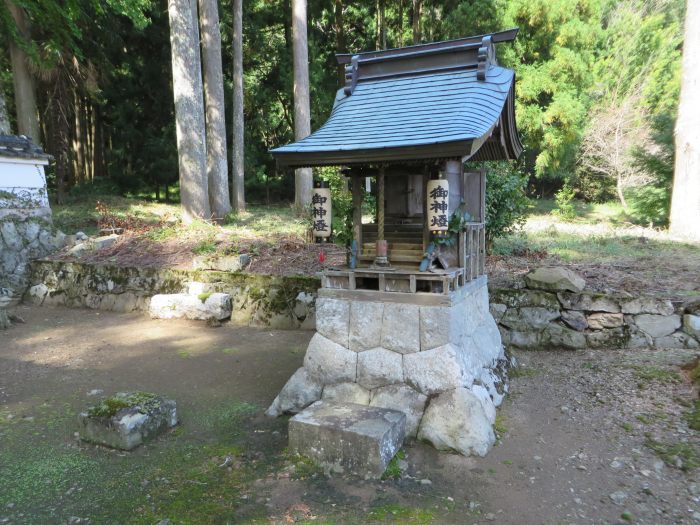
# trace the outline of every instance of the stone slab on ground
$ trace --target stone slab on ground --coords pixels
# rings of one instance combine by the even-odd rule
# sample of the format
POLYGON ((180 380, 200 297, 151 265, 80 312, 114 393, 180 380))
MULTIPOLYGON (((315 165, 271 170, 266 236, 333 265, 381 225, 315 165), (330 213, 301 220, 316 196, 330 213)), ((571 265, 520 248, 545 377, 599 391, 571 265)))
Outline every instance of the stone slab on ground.
POLYGON ((131 450, 156 437, 177 424, 177 417, 176 402, 151 393, 139 392, 122 392, 79 414, 80 438, 85 441, 123 450, 131 450))
POLYGON ((289 447, 290 451, 310 458, 328 471, 351 473, 366 478, 377 478, 381 477, 390 461, 402 445, 405 436, 406 416, 400 411, 347 403, 331 403, 324 401, 318 401, 291 419, 289 425, 289 447))
POLYGON ((152 318, 161 319, 171 319, 182 318, 194 320, 208 320, 212 319, 221 320, 231 317, 232 309, 231 296, 226 293, 220 293, 202 294, 198 296, 182 293, 178 294, 160 294, 152 296, 149 307, 149 313, 152 318))
POLYGON ((562 291, 581 292, 585 286, 585 280, 579 275, 567 268, 563 267, 541 267, 534 270, 525 276, 525 280, 529 288, 553 291, 562 291))

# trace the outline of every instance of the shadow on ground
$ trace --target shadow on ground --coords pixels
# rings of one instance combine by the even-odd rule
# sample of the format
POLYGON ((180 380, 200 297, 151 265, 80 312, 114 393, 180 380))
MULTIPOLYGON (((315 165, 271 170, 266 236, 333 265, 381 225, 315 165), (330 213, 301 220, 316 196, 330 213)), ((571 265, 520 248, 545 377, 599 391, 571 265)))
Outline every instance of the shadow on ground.
POLYGON ((606 523, 700 523, 697 470, 699 434, 687 426, 687 414, 696 395, 678 367, 698 356, 691 352, 534 352, 517 355, 523 364, 512 381, 512 393, 500 411, 497 425, 500 441, 487 458, 468 458, 436 451, 422 444, 406 447, 406 462, 395 478, 372 482, 325 476, 310 463, 286 454, 286 419, 267 419, 261 414, 302 360, 310 332, 260 330, 228 326, 213 329, 192 321, 152 321, 142 316, 78 310, 22 307, 19 312, 28 321, 0 334, 0 523, 155 524, 167 518, 174 524, 279 523, 492 523, 511 524, 606 523), (88 393, 97 389, 107 394, 130 389, 152 391, 177 399, 182 424, 170 434, 129 454, 82 444, 75 439, 76 414, 99 397, 88 393))

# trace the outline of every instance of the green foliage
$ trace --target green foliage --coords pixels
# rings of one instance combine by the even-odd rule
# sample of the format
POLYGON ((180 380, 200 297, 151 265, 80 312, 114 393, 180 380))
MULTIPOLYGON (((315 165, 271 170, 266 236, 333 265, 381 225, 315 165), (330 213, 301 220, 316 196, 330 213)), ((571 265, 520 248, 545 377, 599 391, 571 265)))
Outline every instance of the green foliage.
POLYGON ((637 168, 651 179, 648 184, 634 188, 629 191, 629 197, 632 215, 637 222, 659 226, 664 226, 668 224, 674 161, 674 138, 673 134, 674 116, 667 113, 661 113, 653 122, 652 140, 655 146, 652 150, 645 150, 637 147, 633 152, 634 161, 637 168))
POLYGON ((553 212, 563 220, 570 221, 576 218, 576 210, 573 202, 575 195, 575 190, 567 183, 565 183, 555 196, 556 208, 553 212))
POLYGON ((353 238, 352 225, 352 215, 353 211, 352 200, 352 196, 348 188, 347 178, 342 174, 338 168, 328 168, 324 167, 315 169, 315 176, 320 179, 328 182, 331 190, 332 208, 332 228, 333 238, 336 243, 342 246, 348 246, 351 242, 353 238))
POLYGON ((491 246, 493 240, 513 232, 524 224, 528 201, 525 195, 525 189, 528 179, 522 174, 514 163, 504 162, 486 163, 487 174, 486 209, 486 231, 487 245, 491 246))

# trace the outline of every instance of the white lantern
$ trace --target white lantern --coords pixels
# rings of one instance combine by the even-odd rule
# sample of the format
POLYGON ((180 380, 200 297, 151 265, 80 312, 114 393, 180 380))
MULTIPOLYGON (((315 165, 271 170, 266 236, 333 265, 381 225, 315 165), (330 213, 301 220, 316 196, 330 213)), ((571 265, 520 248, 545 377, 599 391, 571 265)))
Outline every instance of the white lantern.
POLYGON ((313 233, 314 237, 327 239, 331 234, 332 207, 331 196, 331 192, 327 182, 323 181, 315 181, 312 197, 312 205, 313 233))
POLYGON ((426 214, 428 227, 431 232, 436 235, 444 234, 448 230, 449 222, 449 184, 447 180, 443 179, 437 180, 429 180, 427 186, 427 207, 426 214))

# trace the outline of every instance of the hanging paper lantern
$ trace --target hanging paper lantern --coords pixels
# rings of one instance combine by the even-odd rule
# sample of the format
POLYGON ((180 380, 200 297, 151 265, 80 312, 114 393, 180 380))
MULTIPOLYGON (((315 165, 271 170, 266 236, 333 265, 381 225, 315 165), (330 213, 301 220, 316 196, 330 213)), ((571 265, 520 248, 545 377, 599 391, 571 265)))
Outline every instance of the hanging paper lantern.
POLYGON ((427 208, 426 213, 428 228, 433 234, 438 235, 444 234, 448 230, 449 222, 449 212, 448 208, 449 198, 449 184, 447 180, 443 179, 437 180, 429 180, 427 186, 427 208))
POLYGON ((331 234, 331 227, 332 211, 331 192, 327 181, 315 181, 312 197, 313 236, 317 238, 328 238, 331 234))

